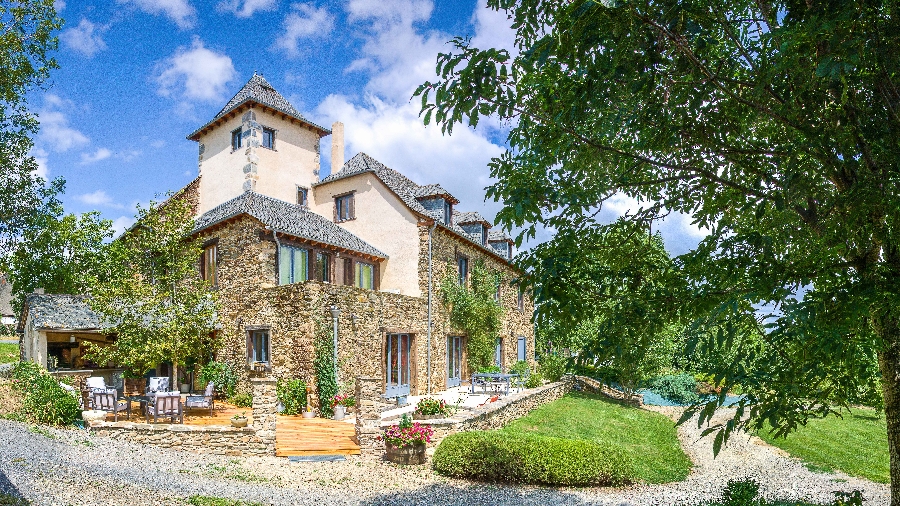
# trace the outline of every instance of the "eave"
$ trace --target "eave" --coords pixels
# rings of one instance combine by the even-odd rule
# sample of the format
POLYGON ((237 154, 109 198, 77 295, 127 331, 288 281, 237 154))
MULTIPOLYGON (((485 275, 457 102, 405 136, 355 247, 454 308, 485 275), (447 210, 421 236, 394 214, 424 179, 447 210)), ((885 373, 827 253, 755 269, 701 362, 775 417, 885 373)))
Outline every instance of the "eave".
POLYGON ((212 120, 187 136, 187 140, 198 141, 201 136, 220 126, 231 119, 244 113, 245 111, 253 109, 259 109, 264 113, 271 114, 293 124, 299 124, 307 129, 316 133, 321 137, 326 136, 331 134, 331 130, 289 113, 268 105, 263 104, 251 98, 247 98, 229 111, 221 116, 212 120))

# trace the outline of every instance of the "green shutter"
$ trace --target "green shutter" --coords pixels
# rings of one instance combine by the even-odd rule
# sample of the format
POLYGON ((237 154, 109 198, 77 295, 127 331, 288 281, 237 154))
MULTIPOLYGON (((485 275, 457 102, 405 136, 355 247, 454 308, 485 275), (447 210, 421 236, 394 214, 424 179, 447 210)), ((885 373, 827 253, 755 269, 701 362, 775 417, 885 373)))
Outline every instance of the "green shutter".
POLYGON ((291 248, 283 246, 280 246, 278 251, 279 275, 279 285, 291 284, 291 248))
POLYGON ((293 276, 293 282, 300 282, 308 280, 308 250, 302 249, 294 249, 293 276))

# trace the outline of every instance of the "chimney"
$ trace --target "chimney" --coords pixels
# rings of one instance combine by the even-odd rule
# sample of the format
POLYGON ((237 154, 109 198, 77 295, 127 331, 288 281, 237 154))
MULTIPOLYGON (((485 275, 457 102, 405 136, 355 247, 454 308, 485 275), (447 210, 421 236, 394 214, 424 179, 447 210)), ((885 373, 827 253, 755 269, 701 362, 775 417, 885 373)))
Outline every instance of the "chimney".
POLYGON ((332 126, 332 140, 331 163, 331 174, 335 174, 341 170, 344 164, 345 153, 344 152, 344 125, 340 122, 334 122, 332 126))

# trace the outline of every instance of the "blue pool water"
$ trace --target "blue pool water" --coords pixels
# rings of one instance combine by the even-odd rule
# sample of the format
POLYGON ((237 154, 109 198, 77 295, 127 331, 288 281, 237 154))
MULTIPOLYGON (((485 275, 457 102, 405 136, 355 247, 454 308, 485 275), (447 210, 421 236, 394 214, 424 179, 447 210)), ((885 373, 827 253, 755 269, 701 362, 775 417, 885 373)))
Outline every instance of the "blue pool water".
MULTIPOLYGON (((681 406, 682 404, 676 403, 664 398, 648 389, 640 389, 636 392, 641 395, 642 395, 644 404, 660 406, 681 406)), ((735 395, 726 395, 724 406, 730 406, 737 403, 743 396, 735 395)), ((714 398, 712 395, 710 399, 714 398)))

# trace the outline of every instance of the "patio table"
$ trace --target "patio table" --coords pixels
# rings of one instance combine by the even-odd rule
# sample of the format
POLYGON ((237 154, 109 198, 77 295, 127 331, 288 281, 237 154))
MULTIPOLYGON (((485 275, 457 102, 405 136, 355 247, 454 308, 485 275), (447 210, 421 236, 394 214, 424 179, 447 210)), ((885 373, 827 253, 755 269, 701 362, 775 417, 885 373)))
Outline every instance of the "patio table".
POLYGON ((134 395, 132 396, 126 396, 125 399, 130 402, 139 402, 140 406, 141 414, 144 415, 146 414, 146 408, 150 401, 150 397, 146 395, 134 395))
POLYGON ((476 383, 480 383, 482 389, 482 393, 486 393, 489 386, 493 392, 500 393, 500 389, 503 388, 503 394, 508 395, 511 380, 518 377, 518 374, 479 373, 474 373, 472 376, 471 387, 471 393, 474 394, 476 383))

